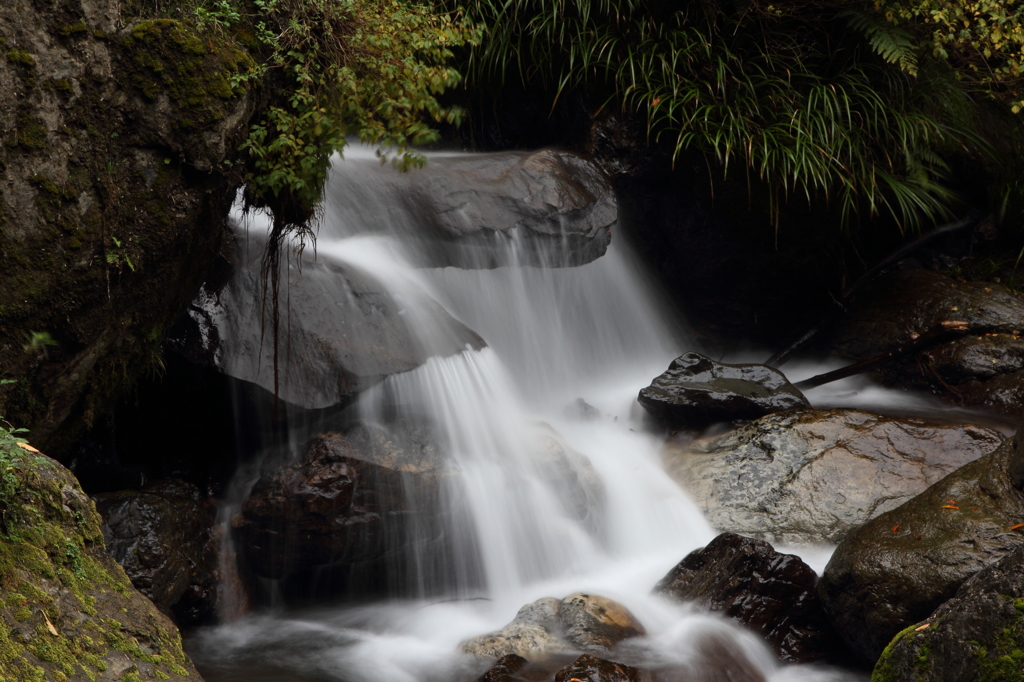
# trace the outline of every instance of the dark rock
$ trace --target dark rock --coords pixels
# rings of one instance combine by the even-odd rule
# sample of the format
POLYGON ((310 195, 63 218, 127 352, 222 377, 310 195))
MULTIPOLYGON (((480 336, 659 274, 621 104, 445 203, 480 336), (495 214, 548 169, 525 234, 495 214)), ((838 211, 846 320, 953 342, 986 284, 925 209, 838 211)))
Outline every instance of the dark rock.
POLYGON ((974 332, 961 338, 928 347, 884 366, 877 373, 884 382, 893 385, 929 389, 956 400, 960 404, 983 406, 1011 416, 1024 417, 1024 341, 1020 336, 1024 323, 1024 296, 998 284, 979 282, 957 282, 942 274, 925 270, 908 270, 887 274, 862 294, 825 343, 830 352, 856 360, 875 356, 912 340, 912 335, 927 332, 947 320, 968 322, 974 332))
POLYGON ((214 615, 218 577, 216 549, 211 532, 214 519, 214 508, 202 500, 198 489, 186 482, 170 479, 153 483, 140 490, 129 490, 98 495, 94 500, 104 521, 102 529, 108 550, 125 570, 135 587, 149 598, 166 614, 176 617, 180 625, 195 625, 211 619, 214 615))
POLYGON ((669 572, 655 587, 657 593, 680 601, 691 602, 737 621, 764 637, 783 661, 808 662, 838 658, 843 648, 826 617, 816 593, 817 574, 797 556, 777 553, 768 543, 725 532, 702 549, 694 551, 669 572))
MULTIPOLYGON (((328 265, 321 254, 317 262, 304 262, 301 268, 290 268, 282 276, 281 291, 288 291, 289 301, 277 344, 277 395, 286 402, 310 410, 342 405, 359 392, 389 376, 416 368, 431 356, 445 356, 486 346, 482 339, 422 293, 402 292, 416 301, 400 300, 393 294, 394 284, 386 286, 358 268, 342 264, 328 265), (426 340, 415 332, 427 325, 433 331, 426 340)), ((201 288, 188 312, 188 317, 179 321, 165 346, 200 365, 213 367, 231 377, 256 384, 270 392, 275 390, 275 350, 269 317, 265 318, 261 269, 264 240, 238 235, 238 242, 225 246, 225 260, 201 288)))
POLYGON ((560 601, 547 596, 521 608, 512 622, 496 632, 479 636, 462 643, 460 649, 465 653, 483 658, 496 658, 513 654, 527 658, 546 657, 552 655, 573 653, 579 650, 562 638, 562 629, 559 619, 560 601))
POLYGON ((1007 441, 997 450, 955 471, 908 502, 877 517, 852 533, 837 547, 819 582, 819 592, 826 610, 843 639, 864 662, 872 665, 892 638, 904 628, 927 617, 938 606, 952 597, 967 578, 1024 545, 1024 533, 1014 527, 1024 519, 1024 493, 1012 486, 1008 474, 1011 463, 1021 456, 1019 442, 1007 441))
POLYGON ((575 679, 581 682, 641 682, 650 679, 649 676, 643 675, 640 670, 623 664, 597 658, 590 655, 585 654, 577 658, 573 663, 559 671, 555 677, 555 682, 570 682, 575 679))
POLYGON ((666 469, 687 490, 715 528, 783 543, 837 542, 862 523, 905 502, 957 468, 995 449, 1004 438, 993 430, 971 425, 949 425, 912 418, 885 417, 856 410, 806 410, 770 415, 724 435, 696 441, 665 452, 666 469))
POLYGON ((645 635, 645 631, 642 625, 628 609, 614 601, 601 596, 582 593, 575 593, 562 600, 558 610, 558 617, 565 639, 580 650, 609 650, 624 639, 645 635))
POLYGON ((514 682, 515 678, 514 675, 529 663, 526 659, 516 654, 509 654, 502 657, 480 677, 475 682, 514 682))
POLYGON ((913 679, 922 682, 1019 680, 1024 674, 1024 547, 1020 547, 994 564, 982 570, 963 584, 953 598, 943 604, 922 623, 910 626, 897 635, 882 654, 872 674, 872 682, 894 682, 913 679))
MULTIPOLYGON (((265 471, 254 485, 231 524, 245 562, 258 576, 277 579, 293 577, 299 584, 312 571, 335 566, 347 576, 330 589, 342 592, 377 591, 402 587, 388 581, 399 581, 404 567, 388 563, 404 560, 396 550, 405 544, 407 522, 414 517, 426 530, 438 517, 437 500, 443 470, 440 455, 429 434, 420 429, 404 430, 358 425, 341 434, 328 433, 311 440, 301 459, 288 459, 265 471)), ((446 555, 437 545, 432 548, 442 558, 446 555)))
POLYGON ((508 152, 488 154, 431 156, 429 173, 405 172, 381 166, 377 160, 350 159, 334 173, 345 174, 346 182, 327 192, 327 212, 336 213, 344 223, 349 212, 357 212, 365 225, 366 201, 372 196, 381 197, 382 185, 391 189, 378 225, 367 225, 379 233, 392 233, 403 242, 415 241, 420 265, 435 267, 491 268, 507 265, 577 266, 592 261, 605 253, 618 218, 616 197, 602 171, 591 161, 572 153, 547 149, 530 153, 508 152), (363 183, 373 183, 373 190, 363 190, 363 183))
POLYGON ((640 391, 639 402, 656 418, 674 428, 689 428, 705 426, 712 423, 740 419, 755 419, 769 413, 800 407, 810 407, 805 398, 778 370, 762 365, 735 365, 721 364, 699 354, 690 352, 681 356, 671 363, 668 370, 653 381, 651 385, 640 391))

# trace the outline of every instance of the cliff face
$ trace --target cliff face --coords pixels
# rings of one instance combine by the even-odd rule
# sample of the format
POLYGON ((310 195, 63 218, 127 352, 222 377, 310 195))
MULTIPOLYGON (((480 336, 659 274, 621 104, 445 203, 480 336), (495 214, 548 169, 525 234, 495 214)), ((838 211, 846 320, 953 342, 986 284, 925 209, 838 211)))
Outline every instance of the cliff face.
POLYGON ((0 414, 31 429, 34 440, 56 455, 142 372, 163 367, 157 348, 167 328, 191 298, 218 249, 227 210, 240 181, 224 162, 243 137, 255 105, 237 77, 250 69, 253 61, 232 40, 196 36, 188 26, 168 19, 123 24, 119 0, 12 0, 0 4, 0 378, 17 380, 0 388, 0 414))

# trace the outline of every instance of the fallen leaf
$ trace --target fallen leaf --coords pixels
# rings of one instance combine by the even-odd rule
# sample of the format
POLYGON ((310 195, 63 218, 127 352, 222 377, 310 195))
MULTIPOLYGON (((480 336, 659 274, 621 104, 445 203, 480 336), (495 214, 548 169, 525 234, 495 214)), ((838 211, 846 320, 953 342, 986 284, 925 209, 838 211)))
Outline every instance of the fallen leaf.
POLYGON ((955 505, 944 505, 940 508, 945 509, 959 510, 959 507, 955 505))
POLYGON ((927 628, 932 624, 926 622, 926 623, 923 624, 915 628, 915 632, 918 632, 927 628))
POLYGON ((41 611, 45 621, 47 627, 50 633, 55 636, 59 636, 59 633, 46 614, 46 613, 41 611))
POLYGON ((39 450, 27 443, 22 443, 20 442, 16 444, 23 449, 37 454, 43 454, 39 450))
POLYGON ((891 531, 894 533, 896 533, 900 527, 900 523, 899 525, 898 523, 892 527, 891 531))
POLYGON ((1024 528, 1024 523, 1020 523, 1012 526, 1011 525, 1011 530, 1016 530, 1022 528, 1024 528))

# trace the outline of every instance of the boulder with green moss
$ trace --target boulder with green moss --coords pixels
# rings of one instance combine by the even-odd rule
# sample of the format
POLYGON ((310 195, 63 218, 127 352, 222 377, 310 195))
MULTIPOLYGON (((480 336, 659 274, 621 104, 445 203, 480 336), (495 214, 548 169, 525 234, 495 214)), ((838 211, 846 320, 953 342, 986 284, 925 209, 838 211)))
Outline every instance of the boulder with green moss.
POLYGON ((10 446, 0 451, 0 508, 3 512, 0 539, 0 682, 32 682, 178 680, 202 681, 183 649, 179 633, 170 620, 132 586, 123 570, 105 550, 99 514, 70 472, 56 462, 40 454, 10 446))
POLYGON ((1024 682, 1024 546, 994 564, 981 571, 961 586, 955 597, 945 603, 923 622, 910 626, 897 635, 883 653, 872 674, 872 682, 891 682, 904 681, 937 682, 948 680, 963 682, 1024 682))

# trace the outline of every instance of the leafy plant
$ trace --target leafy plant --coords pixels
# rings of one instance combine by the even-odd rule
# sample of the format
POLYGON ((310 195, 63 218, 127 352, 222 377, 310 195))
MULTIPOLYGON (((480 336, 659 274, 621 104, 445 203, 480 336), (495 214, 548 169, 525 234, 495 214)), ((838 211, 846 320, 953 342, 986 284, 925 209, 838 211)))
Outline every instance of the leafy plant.
MULTIPOLYGON (((20 490, 20 481, 14 470, 32 460, 45 461, 42 457, 30 459, 29 452, 25 447, 27 440, 23 437, 28 431, 23 428, 16 428, 0 416, 0 522, 5 536, 10 537, 19 518, 20 503, 18 497, 20 490)), ((0 380, 0 386, 15 383, 11 380, 0 380)))
POLYGON ((34 332, 27 332, 25 336, 27 343, 23 345, 23 350, 28 353, 46 353, 47 347, 51 347, 59 345, 49 332, 44 331, 40 332, 32 331, 34 332))
POLYGON ((125 264, 133 273, 135 270, 135 266, 128 254, 126 249, 118 238, 112 236, 111 238, 114 244, 114 249, 107 249, 105 255, 107 264, 117 269, 120 274, 125 264))
POLYGON ((918 24, 890 21, 887 8, 960 2, 798 0, 781 4, 700 0, 681 4, 650 0, 448 0, 488 27, 486 37, 469 55, 470 76, 476 80, 520 78, 524 84, 546 83, 559 93, 578 88, 607 92, 604 106, 619 106, 646 121, 652 139, 668 146, 676 156, 690 149, 704 154, 726 174, 736 166, 768 185, 772 212, 777 221, 781 204, 793 197, 837 203, 843 222, 879 215, 893 218, 902 230, 943 219, 958 205, 959 196, 951 179, 951 160, 964 155, 990 163, 995 151, 978 129, 982 116, 955 63, 920 45, 918 24))

